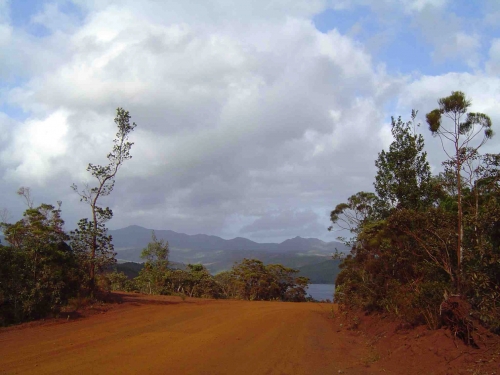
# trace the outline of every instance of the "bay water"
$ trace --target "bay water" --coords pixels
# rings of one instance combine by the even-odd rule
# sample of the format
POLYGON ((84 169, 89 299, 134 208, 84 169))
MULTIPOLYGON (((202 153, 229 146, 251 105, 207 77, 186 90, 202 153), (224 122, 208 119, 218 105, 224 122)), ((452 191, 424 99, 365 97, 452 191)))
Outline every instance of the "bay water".
POLYGON ((320 301, 328 299, 328 300, 333 301, 333 296, 335 288, 335 284, 309 284, 309 286, 306 293, 316 300, 320 301))

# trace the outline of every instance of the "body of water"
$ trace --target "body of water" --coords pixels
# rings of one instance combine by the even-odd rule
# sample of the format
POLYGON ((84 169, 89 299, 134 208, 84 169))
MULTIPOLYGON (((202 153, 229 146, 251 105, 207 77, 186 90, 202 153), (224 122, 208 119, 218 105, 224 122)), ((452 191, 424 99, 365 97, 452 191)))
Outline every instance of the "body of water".
POLYGON ((333 297, 335 286, 334 284, 309 284, 309 286, 307 290, 307 294, 311 296, 313 298, 319 301, 329 299, 331 302, 333 299, 333 297))

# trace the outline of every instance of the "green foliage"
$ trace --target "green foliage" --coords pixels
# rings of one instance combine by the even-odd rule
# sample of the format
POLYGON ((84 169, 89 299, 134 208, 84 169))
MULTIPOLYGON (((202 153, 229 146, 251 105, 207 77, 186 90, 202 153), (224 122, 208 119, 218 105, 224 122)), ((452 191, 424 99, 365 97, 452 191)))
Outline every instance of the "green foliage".
POLYGON ((76 256, 81 267, 81 278, 84 282, 84 285, 90 285, 90 275, 94 272, 100 272, 108 268, 116 263, 114 249, 111 236, 107 234, 107 229, 103 223, 99 223, 96 228, 93 223, 87 219, 81 219, 78 223, 78 228, 71 232, 71 239, 70 244, 76 256), (95 241, 95 251, 92 257, 88 250, 93 248, 95 241))
POLYGON ((270 278, 266 271, 265 265, 261 261, 253 259, 252 260, 244 259, 240 264, 236 264, 233 268, 233 277, 237 286, 238 286, 239 295, 242 299, 253 300, 259 300, 266 299, 268 293, 267 292, 269 286, 270 278))
POLYGON ((493 330, 500 332, 500 154, 488 154, 481 158, 482 164, 473 188, 464 196, 464 221, 465 225, 464 248, 464 291, 468 296, 477 317, 493 330))
POLYGON ((254 259, 245 259, 240 263, 236 263, 231 270, 222 272, 214 276, 210 274, 206 267, 200 264, 188 264, 185 270, 168 268, 168 244, 157 240, 153 234, 153 240, 143 252, 143 258, 147 259, 137 277, 131 281, 122 273, 113 272, 105 274, 110 290, 135 290, 149 294, 181 295, 189 297, 206 298, 218 298, 260 300, 274 300, 300 302, 306 301, 306 292, 309 281, 307 277, 296 276, 299 271, 278 264, 264 265, 261 261, 254 259))
POLYGON ((141 258, 146 260, 144 266, 139 273, 139 275, 136 279, 136 282, 140 289, 150 294, 162 294, 164 293, 169 272, 168 267, 168 262, 169 248, 168 243, 157 239, 153 230, 152 235, 152 241, 148 244, 146 248, 142 250, 141 258))
POLYGON ((57 313, 62 306, 73 296, 77 293, 79 285, 77 260, 71 249, 65 242, 68 237, 63 230, 63 221, 60 216, 60 209, 51 205, 43 204, 39 207, 26 210, 21 220, 13 224, 2 223, 2 227, 6 240, 11 246, 0 246, 0 325, 4 325, 39 318, 51 313, 57 313))
POLYGON ((166 270, 168 265, 169 248, 169 244, 162 239, 158 240, 153 230, 152 235, 152 241, 148 244, 146 248, 142 250, 141 257, 142 259, 146 260, 146 265, 150 265, 155 268, 162 270, 166 270))
POLYGON ((439 129, 441 125, 441 113, 439 109, 434 109, 426 115, 426 119, 429 126, 429 130, 434 134, 436 134, 439 129))
POLYGON ((220 294, 222 298, 233 299, 239 298, 239 289, 238 285, 234 282, 233 273, 232 271, 224 271, 214 275, 214 279, 218 286, 220 290, 220 294))
POLYGON ((337 205, 331 216, 332 224, 339 226, 347 222, 355 236, 351 241, 352 252, 342 261, 336 283, 335 299, 343 309, 362 309, 366 311, 382 311, 415 324, 425 324, 433 330, 442 324, 440 309, 448 293, 460 291, 472 308, 472 314, 492 330, 500 330, 500 154, 480 156, 478 149, 491 135, 491 121, 486 115, 466 112, 470 104, 462 92, 453 92, 451 96, 439 100, 440 108, 427 114, 427 121, 432 132, 442 138, 454 141, 456 147, 443 164, 446 170, 438 176, 431 176, 422 136, 416 134, 412 126, 416 113, 412 112, 412 121, 405 123, 399 119, 391 123, 394 139, 388 151, 382 151, 376 161, 378 170, 375 184, 376 196, 364 192, 353 195, 347 203, 337 205), (470 143, 482 130, 484 135, 473 148, 470 143), (442 122, 442 115, 452 122, 451 127, 442 122))
POLYGON ((118 272, 114 271, 114 272, 105 273, 103 276, 105 279, 110 291, 125 291, 130 292, 136 290, 135 285, 132 280, 131 280, 122 272, 118 272))
MULTIPOLYGON (((337 205, 330 215, 330 219, 333 225, 327 229, 331 231, 333 229, 334 225, 340 227, 341 229, 348 230, 352 233, 357 234, 362 227, 363 223, 368 222, 373 219, 376 212, 377 198, 375 194, 368 192, 359 192, 349 197, 347 203, 342 203, 337 205)), ((346 244, 351 244, 348 240, 346 244)))
POLYGON ((433 203, 434 197, 433 181, 431 177, 430 167, 426 159, 426 152, 424 152, 424 140, 422 135, 416 134, 415 121, 417 111, 412 111, 412 121, 404 123, 399 116, 397 121, 392 117, 392 133, 394 140, 390 146, 389 151, 381 150, 375 164, 378 169, 374 185, 379 199, 388 209, 396 208, 405 208, 417 210, 428 207, 433 203))
POLYGON ((261 261, 254 259, 245 259, 240 263, 236 263, 232 270, 232 277, 237 288, 237 294, 239 298, 249 300, 271 300, 294 301, 296 302, 305 301, 307 284, 309 280, 304 277, 294 277, 299 271, 279 265, 272 264, 266 266, 261 261))
POLYGON ((186 271, 182 270, 168 268, 169 263, 168 260, 169 250, 168 243, 162 240, 158 240, 153 231, 152 236, 152 240, 142 252, 141 257, 146 261, 138 276, 134 280, 135 286, 139 291, 150 294, 176 294, 181 293, 190 297, 218 298, 220 293, 220 288, 214 278, 202 264, 189 264, 186 271))
POLYGON ((491 119, 487 115, 480 113, 467 113, 471 103, 465 96, 464 92, 454 91, 451 95, 438 100, 439 108, 434 110, 427 114, 426 119, 432 134, 439 137, 443 148, 448 158, 443 164, 448 175, 452 174, 455 176, 456 202, 457 211, 456 228, 457 235, 456 252, 456 265, 457 269, 454 288, 456 293, 460 294, 463 286, 462 277, 462 264, 464 256, 464 214, 463 199, 467 193, 466 189, 475 186, 475 180, 482 166, 474 167, 474 163, 480 159, 478 151, 493 135, 491 119), (468 174, 469 187, 464 185, 464 174, 468 174), (442 116, 448 119, 447 123, 442 123, 442 116), (464 122, 462 118, 467 115, 464 122))
POLYGON ((188 271, 183 271, 184 276, 182 289, 186 295, 191 297, 208 298, 218 298, 220 294, 220 289, 213 277, 203 265, 199 264, 188 264, 188 271))

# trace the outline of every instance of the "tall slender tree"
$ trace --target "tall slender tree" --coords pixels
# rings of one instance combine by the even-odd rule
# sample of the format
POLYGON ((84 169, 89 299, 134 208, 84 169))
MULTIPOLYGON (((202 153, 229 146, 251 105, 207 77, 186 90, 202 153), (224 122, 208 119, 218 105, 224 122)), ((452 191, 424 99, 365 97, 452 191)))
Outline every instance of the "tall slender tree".
POLYGON ((439 137, 442 147, 448 158, 443 164, 454 172, 456 184, 457 200, 457 271, 456 288, 460 293, 461 285, 461 274, 463 255, 463 206, 462 201, 463 197, 462 184, 464 168, 472 158, 477 157, 478 149, 486 143, 493 135, 491 118, 482 113, 467 113, 471 103, 462 91, 453 91, 450 96, 438 100, 439 108, 433 110, 426 115, 426 120, 433 135, 439 137), (446 122, 441 121, 443 117, 448 118, 446 122), (446 142, 451 143, 451 151, 446 142))
POLYGON ((74 183, 71 188, 80 195, 81 201, 87 203, 91 209, 92 218, 79 220, 78 229, 72 232, 72 246, 79 254, 87 267, 89 287, 92 294, 95 290, 95 276, 97 270, 114 260, 113 246, 111 242, 112 238, 106 234, 105 223, 112 218, 113 214, 109 207, 102 208, 98 203, 101 197, 109 195, 114 187, 116 174, 125 161, 132 158, 130 151, 133 143, 128 141, 129 135, 136 127, 135 123, 130 124, 130 112, 118 107, 114 121, 118 129, 112 150, 107 156, 109 163, 103 166, 89 163, 87 170, 97 180, 95 186, 85 184, 82 190, 74 183))

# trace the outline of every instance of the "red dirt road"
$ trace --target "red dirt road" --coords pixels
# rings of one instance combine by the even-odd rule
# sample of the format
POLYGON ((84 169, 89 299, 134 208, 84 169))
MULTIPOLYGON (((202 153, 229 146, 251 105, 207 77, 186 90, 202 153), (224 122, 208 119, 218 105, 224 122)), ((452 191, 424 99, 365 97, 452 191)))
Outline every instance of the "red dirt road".
POLYGON ((480 350, 473 349, 452 338, 448 330, 429 331, 422 327, 402 332, 398 324, 382 317, 361 315, 356 319, 359 329, 348 329, 353 322, 337 313, 332 319, 332 304, 263 302, 190 299, 182 300, 178 297, 148 296, 133 294, 121 294, 124 303, 96 307, 107 311, 74 320, 59 319, 0 329, 0 374, 239 374, 287 374, 291 375, 338 374, 398 374, 415 375, 500 374, 500 338, 483 330, 476 335, 480 350))
POLYGON ((368 350, 357 337, 349 337, 346 332, 338 332, 330 319, 332 304, 262 302, 224 301, 189 299, 183 301, 177 297, 149 297, 129 294, 122 305, 115 305, 107 312, 76 320, 49 322, 0 330, 0 374, 259 374, 366 374, 371 372, 362 364, 362 358, 368 358, 368 350))

